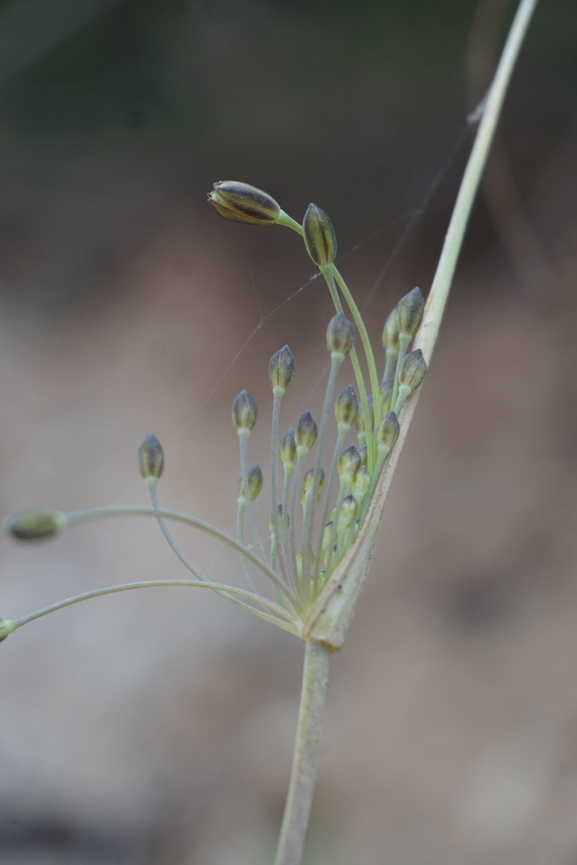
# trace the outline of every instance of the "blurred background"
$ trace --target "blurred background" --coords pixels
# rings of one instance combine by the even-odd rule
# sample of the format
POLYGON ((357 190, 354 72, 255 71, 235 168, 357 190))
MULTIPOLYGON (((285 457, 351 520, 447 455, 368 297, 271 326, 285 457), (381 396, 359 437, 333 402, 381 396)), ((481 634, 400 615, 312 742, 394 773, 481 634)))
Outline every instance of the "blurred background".
MULTIPOLYGON (((206 194, 216 179, 243 179, 267 190, 298 220, 311 200, 332 215, 343 268, 377 346, 388 310, 416 284, 427 292, 475 127, 466 120, 486 91, 515 4, 500 0, 33 0, 0 3, 0 345, 2 513, 37 504, 67 510, 112 503, 147 503, 134 454, 144 434, 153 429, 167 452, 160 501, 233 530, 236 512, 237 438, 230 422, 230 401, 247 386, 260 403, 260 421, 250 439, 250 456, 268 474, 269 356, 288 341, 296 356, 296 376, 284 404, 281 425, 286 430, 306 407, 319 414, 327 368, 324 333, 332 305, 295 233, 228 224, 206 207, 206 194)), ((343 651, 333 660, 321 768, 305 865, 542 865, 577 865, 577 390, 575 386, 577 302, 577 10, 572 0, 542 0, 523 48, 480 195, 476 203, 441 336, 386 509, 378 554, 343 651)), ((168 588, 96 600, 35 622, 1 644, 0 859, 6 865, 252 865, 271 862, 287 787, 303 656, 298 641, 207 594, 168 588)), ((130 580, 186 576, 152 523, 131 519, 77 527, 56 540, 26 547, 2 536, 0 615, 13 618, 78 591, 130 580)), ((241 579, 234 556, 192 531, 177 532, 185 551, 213 578, 241 579)))

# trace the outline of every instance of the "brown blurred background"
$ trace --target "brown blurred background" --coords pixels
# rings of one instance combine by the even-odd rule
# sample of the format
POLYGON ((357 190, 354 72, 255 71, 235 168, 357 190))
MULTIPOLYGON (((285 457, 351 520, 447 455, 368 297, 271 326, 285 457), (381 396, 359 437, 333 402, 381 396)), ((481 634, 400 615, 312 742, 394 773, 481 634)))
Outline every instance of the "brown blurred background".
MULTIPOLYGON (((269 0, 14 0, 0 4, 0 341, 2 513, 37 504, 72 509, 111 503, 147 502, 134 455, 143 434, 154 429, 168 455, 160 500, 234 529, 238 467, 229 403, 241 387, 250 387, 262 410, 250 449, 267 474, 268 356, 288 341, 297 358, 297 371, 283 410, 283 429, 306 407, 318 414, 327 362, 323 336, 332 306, 295 234, 224 223, 204 203, 213 180, 235 178, 267 188, 296 219, 311 200, 332 214, 344 270, 378 346, 384 317, 400 296, 417 284, 427 291, 474 130, 465 119, 483 96, 515 5, 501 0, 269 0)), ((572 0, 541 0, 514 77, 500 131, 465 244, 446 321, 393 488, 372 574, 342 653, 333 660, 321 770, 305 865, 577 865, 577 438, 575 277, 577 273, 577 12, 572 0)), ((0 862, 7 865, 252 865, 271 862, 287 784, 298 699, 301 653, 298 641, 204 593, 167 588, 92 601, 31 624, 1 645, 0 862)), ((0 616, 13 617, 84 589, 142 578, 186 576, 151 522, 128 519, 75 528, 54 542, 23 547, 3 536, 0 616)), ((176 535, 196 563, 215 578, 240 579, 234 556, 195 533, 176 535)))

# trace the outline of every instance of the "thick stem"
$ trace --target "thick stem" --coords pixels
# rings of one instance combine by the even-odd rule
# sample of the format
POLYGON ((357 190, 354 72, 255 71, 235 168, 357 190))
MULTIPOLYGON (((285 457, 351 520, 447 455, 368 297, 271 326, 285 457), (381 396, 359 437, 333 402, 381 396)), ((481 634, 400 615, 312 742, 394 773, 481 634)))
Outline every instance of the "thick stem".
POLYGON ((324 645, 311 642, 305 645, 305 654, 302 687, 296 738, 290 781, 280 837, 274 865, 300 865, 311 808, 318 767, 323 718, 327 690, 330 652, 324 645))

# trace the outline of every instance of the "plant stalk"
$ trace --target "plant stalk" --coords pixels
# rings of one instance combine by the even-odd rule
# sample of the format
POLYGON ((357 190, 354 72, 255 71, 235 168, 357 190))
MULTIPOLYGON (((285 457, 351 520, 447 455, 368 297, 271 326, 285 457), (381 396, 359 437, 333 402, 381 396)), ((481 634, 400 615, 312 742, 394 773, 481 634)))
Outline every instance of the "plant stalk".
POLYGON ((305 644, 305 653, 302 688, 293 761, 287 799, 276 857, 274 865, 300 865, 310 814, 318 767, 324 710, 327 690, 330 652, 328 648, 319 643, 309 642, 305 644))

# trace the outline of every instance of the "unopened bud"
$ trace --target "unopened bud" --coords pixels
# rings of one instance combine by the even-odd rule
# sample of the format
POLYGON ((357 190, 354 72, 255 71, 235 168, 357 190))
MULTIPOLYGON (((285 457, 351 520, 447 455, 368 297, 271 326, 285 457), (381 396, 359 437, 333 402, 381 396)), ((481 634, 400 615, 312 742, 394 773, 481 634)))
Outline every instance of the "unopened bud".
POLYGON ((388 413, 391 409, 391 405, 394 388, 394 378, 390 378, 380 384, 379 389, 381 400, 381 414, 384 415, 388 413))
POLYGON ((356 516, 357 508, 357 503, 352 495, 349 495, 343 500, 338 520, 338 533, 340 534, 350 526, 356 516))
POLYGON ((164 467, 164 455, 162 447, 159 441, 154 434, 148 433, 143 440, 138 450, 138 463, 141 475, 149 483, 155 483, 161 477, 164 467))
POLYGON ((401 299, 397 306, 397 325, 399 333, 403 333, 412 336, 416 333, 421 323, 425 306, 425 301, 419 288, 415 288, 401 299))
MULTIPOLYGON (((283 528, 283 512, 282 503, 278 503, 277 510, 278 518, 279 530, 282 536, 283 528)), ((269 530, 272 537, 275 531, 273 519, 272 515, 269 519, 269 530)), ((284 524, 288 527, 290 524, 290 518, 288 512, 285 517, 284 524)))
POLYGON ((32 509, 18 512, 7 517, 4 525, 9 532, 20 540, 36 540, 53 536, 67 526, 67 518, 63 513, 53 510, 32 509))
POLYGON ((233 403, 232 412, 233 423, 238 431, 245 430, 249 432, 252 430, 256 422, 258 410, 256 402, 249 392, 245 389, 238 394, 233 403))
POLYGON ((382 337, 383 348, 398 351, 399 345, 399 334, 397 322, 397 307, 389 314, 384 327, 382 337))
POLYGON ((236 181, 224 181, 213 184, 213 189, 208 195, 208 202, 219 215, 229 220, 250 224, 269 225, 276 222, 281 212, 280 206, 269 194, 251 185, 236 181))
MULTIPOLYGON (((302 553, 298 553, 296 557, 296 564, 298 577, 301 582, 303 578, 302 565, 302 553)), ((315 557, 311 550, 309 560, 310 566, 313 566, 315 561, 315 557)))
MULTIPOLYGON (((312 494, 313 484, 314 482, 315 468, 306 471, 303 481, 303 489, 302 493, 306 500, 312 494)), ((324 484, 325 476, 324 470, 320 466, 318 469, 318 480, 316 502, 318 504, 321 498, 321 492, 324 484)), ((302 495, 300 500, 304 504, 302 495)))
POLYGON ((332 533, 333 522, 331 521, 325 525, 323 532, 322 539, 322 546, 321 546, 323 557, 325 556, 328 550, 332 533))
POLYGON ((382 420, 376 430, 376 436, 377 447, 384 447, 389 449, 389 451, 393 448, 398 439, 400 431, 399 423, 396 414, 391 411, 382 420))
POLYGON ((274 392, 282 396, 288 387, 292 379, 294 372, 295 358, 287 344, 284 347, 273 355, 270 360, 268 369, 270 382, 274 392))
POLYGON ((371 481, 371 476, 366 466, 365 465, 361 465, 354 478, 351 492, 355 499, 359 507, 369 488, 371 481))
POLYGON ((412 392, 418 388, 422 383, 425 377, 427 370, 427 365, 422 353, 421 349, 416 349, 408 354, 405 358, 399 373, 399 380, 400 386, 406 387, 412 392))
POLYGON ((353 480, 361 464, 361 456, 358 449, 353 445, 349 445, 341 454, 338 461, 338 469, 339 477, 346 476, 353 480))
POLYGON ((318 433, 318 429, 316 424, 309 411, 305 411, 298 420, 295 429, 295 441, 297 449, 297 454, 304 456, 314 445, 316 441, 318 433))
POLYGON ((327 214, 315 205, 311 203, 307 209, 303 222, 304 239, 308 254, 317 266, 322 267, 333 263, 336 256, 337 246, 335 231, 331 221, 327 214))
MULTIPOLYGON (((255 500, 261 491, 263 483, 263 478, 261 469, 259 465, 255 465, 248 471, 247 480, 250 498, 251 502, 255 500)), ((237 487, 237 497, 240 499, 245 499, 243 482, 242 477, 239 480, 237 487)))
POLYGON ((285 466, 288 464, 293 466, 296 465, 297 457, 297 453, 295 439, 295 429, 290 429, 285 435, 282 440, 279 449, 279 456, 281 461, 285 466))
POLYGON ((334 407, 335 419, 338 425, 342 425, 349 428, 355 424, 359 411, 359 403, 355 392, 352 386, 348 385, 339 394, 335 402, 334 407))
POLYGON ((358 449, 361 459, 361 466, 367 466, 368 460, 368 448, 366 444, 361 444, 358 449))
POLYGON ((354 340, 354 331, 353 324, 346 318, 342 312, 338 312, 331 320, 327 328, 326 339, 327 337, 327 348, 331 354, 340 354, 344 356, 348 355, 353 346, 354 340))

